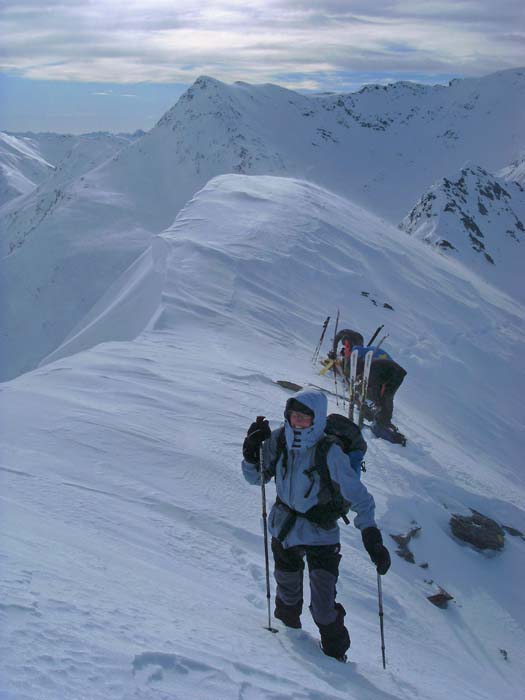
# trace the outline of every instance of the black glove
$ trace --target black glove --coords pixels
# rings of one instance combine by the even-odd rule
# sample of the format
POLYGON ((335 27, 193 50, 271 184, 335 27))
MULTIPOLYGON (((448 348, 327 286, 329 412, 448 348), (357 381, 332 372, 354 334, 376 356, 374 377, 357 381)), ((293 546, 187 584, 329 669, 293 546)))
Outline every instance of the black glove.
POLYGON ((376 566, 377 570, 380 575, 386 574, 390 567, 391 563, 390 555, 388 550, 383 544, 381 532, 377 527, 369 527, 361 532, 364 546, 372 561, 376 566))
POLYGON ((243 446, 243 456, 246 462, 257 464, 259 461, 259 451, 262 443, 271 436, 271 430, 268 422, 264 416, 258 416, 255 422, 251 424, 247 432, 247 436, 244 441, 243 446))

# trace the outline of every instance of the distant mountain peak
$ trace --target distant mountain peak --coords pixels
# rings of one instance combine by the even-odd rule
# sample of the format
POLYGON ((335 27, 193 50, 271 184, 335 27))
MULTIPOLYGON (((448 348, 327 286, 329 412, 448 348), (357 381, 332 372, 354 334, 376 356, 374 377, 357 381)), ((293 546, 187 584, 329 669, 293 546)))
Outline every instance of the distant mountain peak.
POLYGON ((202 100, 204 97, 207 104, 210 100, 214 100, 228 99, 228 93, 229 87, 224 83, 209 76, 202 75, 198 77, 192 85, 183 93, 174 106, 169 109, 161 118, 157 123, 155 127, 160 127, 172 124, 180 113, 189 109, 194 112, 194 102, 202 106, 203 112, 205 109, 202 100))
MULTIPOLYGON (((462 168, 456 178, 444 177, 431 187, 420 199, 416 205, 400 224, 399 228, 441 250, 460 257, 465 262, 484 263, 493 266, 501 265, 504 271, 520 268, 523 261, 525 232, 525 190, 519 183, 506 181, 489 173, 480 166, 473 165, 462 168)), ((503 281, 513 285, 517 278, 503 281)))
POLYGON ((202 75, 198 77, 190 88, 189 90, 198 88, 201 89, 205 89, 209 87, 219 87, 223 86, 226 87, 226 84, 210 76, 202 75))
POLYGON ((513 161, 510 165, 500 170, 497 175, 507 181, 516 182, 525 187, 525 153, 522 153, 518 158, 513 161))

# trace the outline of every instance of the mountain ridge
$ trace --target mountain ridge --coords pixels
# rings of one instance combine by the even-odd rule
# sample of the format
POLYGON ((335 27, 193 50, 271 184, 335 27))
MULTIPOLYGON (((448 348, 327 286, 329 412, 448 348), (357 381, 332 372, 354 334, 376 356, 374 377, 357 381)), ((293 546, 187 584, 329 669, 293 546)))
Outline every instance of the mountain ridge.
POLYGON ((75 326, 76 308, 87 314, 111 285, 148 247, 152 238, 169 226, 186 203, 212 178, 227 173, 294 177, 311 181, 348 199, 397 225, 419 198, 425 186, 431 187, 438 177, 451 177, 466 160, 500 169, 517 158, 525 142, 525 125, 510 114, 506 102, 511 90, 517 114, 525 104, 525 72, 518 70, 466 83, 422 89, 406 84, 367 90, 359 94, 308 97, 275 85, 253 86, 243 83, 228 86, 214 79, 201 77, 159 121, 155 128, 87 172, 65 168, 0 215, 0 284, 19 303, 8 305, 3 313, 5 348, 2 355, 7 378, 31 368, 63 343, 75 326), (82 258, 93 274, 90 286, 71 285, 67 292, 70 298, 57 319, 57 278, 63 285, 82 258), (40 345, 40 338, 47 338, 47 346, 39 357, 34 353, 22 363, 23 354, 40 345), (41 310, 42 324, 31 328, 34 303, 41 310), (39 259, 37 274, 29 273, 39 259), (16 291, 21 279, 25 280, 20 292, 16 291))

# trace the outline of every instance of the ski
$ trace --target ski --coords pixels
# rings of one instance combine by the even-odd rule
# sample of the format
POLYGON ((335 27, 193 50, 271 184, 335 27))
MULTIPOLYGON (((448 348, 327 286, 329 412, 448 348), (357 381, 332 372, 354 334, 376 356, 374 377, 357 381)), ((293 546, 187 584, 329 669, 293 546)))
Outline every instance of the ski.
POLYGON ((332 391, 318 385, 315 385, 310 383, 306 386, 318 389, 324 393, 337 398, 343 400, 345 397, 340 394, 336 394, 332 391))
MULTIPOLYGON (((335 390, 336 396, 338 392, 337 381, 337 335, 340 316, 340 311, 338 307, 337 313, 334 332, 333 345, 333 355, 334 361, 332 367, 333 367, 334 377, 335 390)), ((337 405, 339 405, 337 398, 336 400, 337 405)))
POLYGON ((354 415, 354 411, 356 395, 357 381, 357 364, 359 351, 356 349, 354 349, 351 354, 350 361, 350 368, 349 389, 350 393, 349 408, 349 412, 348 416, 353 422, 354 415))
POLYGON ((359 413, 358 426, 361 428, 363 424, 365 403, 367 395, 371 365, 374 352, 373 350, 369 350, 365 356, 363 374, 361 382, 360 404, 359 409, 359 413))
POLYGON ((318 360, 319 354, 324 338, 330 318, 330 316, 327 316, 324 322, 320 338, 318 343, 314 351, 312 358, 312 362, 315 364, 318 360))
POLYGON ((406 436, 399 431, 398 427, 393 424, 390 424, 390 434, 388 437, 385 435, 378 435, 376 427, 374 422, 370 423, 364 422, 362 428, 366 428, 370 430, 374 436, 384 440, 393 444, 398 444, 404 447, 407 445, 407 440, 406 436))

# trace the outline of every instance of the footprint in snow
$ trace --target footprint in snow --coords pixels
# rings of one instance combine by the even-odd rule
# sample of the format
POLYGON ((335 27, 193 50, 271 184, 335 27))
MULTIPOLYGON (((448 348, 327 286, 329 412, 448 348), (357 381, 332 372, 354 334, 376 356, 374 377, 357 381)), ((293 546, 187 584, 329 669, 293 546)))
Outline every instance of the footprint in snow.
POLYGON ((134 676, 142 675, 141 672, 145 672, 145 678, 146 682, 157 682, 163 680, 165 672, 177 674, 181 676, 187 676, 191 673, 206 673, 213 672, 216 670, 207 664, 201 662, 178 654, 159 652, 145 652, 135 656, 132 663, 133 673, 134 676))

